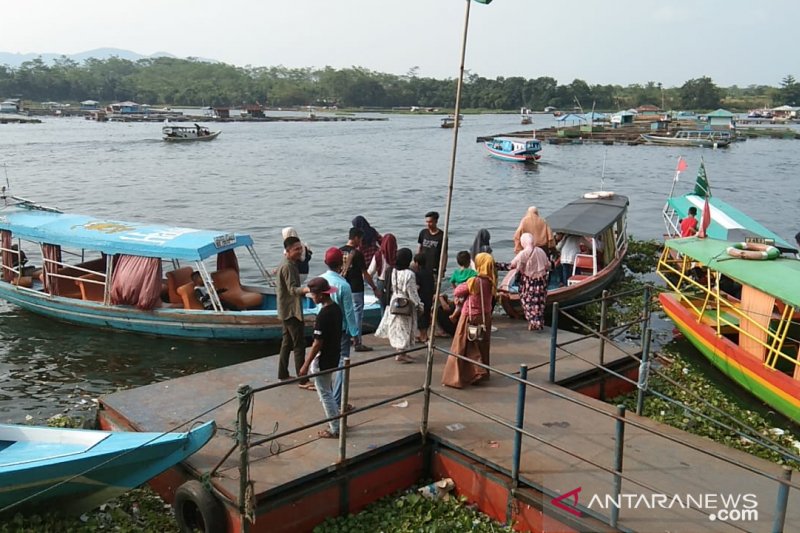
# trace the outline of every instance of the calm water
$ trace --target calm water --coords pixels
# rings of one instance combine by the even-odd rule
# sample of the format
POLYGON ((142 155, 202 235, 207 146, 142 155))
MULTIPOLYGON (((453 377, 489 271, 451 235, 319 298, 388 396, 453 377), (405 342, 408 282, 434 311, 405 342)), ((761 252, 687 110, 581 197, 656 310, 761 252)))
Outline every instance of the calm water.
MULTIPOLYGON (((414 247, 426 210, 444 211, 453 132, 439 128, 439 116, 392 116, 381 122, 219 124, 224 133, 212 143, 168 144, 160 141, 160 123, 97 123, 74 118, 50 119, 39 125, 0 125, 0 165, 5 162, 13 193, 67 210, 100 216, 252 233, 260 257, 269 265, 280 261, 280 228, 292 225, 315 250, 316 271, 322 271, 321 255, 327 246, 344 244, 352 217, 363 214, 381 233, 394 232, 400 245, 414 247)), ((512 232, 528 206, 537 205, 545 216, 581 193, 599 189, 605 160, 605 189, 630 196, 629 232, 636 238, 659 238, 664 231, 659 211, 670 188, 678 155, 683 155, 690 165, 677 189, 681 193, 691 188, 701 155, 705 160, 713 192, 791 241, 800 226, 795 216, 800 203, 796 174, 800 164, 800 140, 749 140, 725 150, 588 145, 544 146, 541 165, 527 166, 490 160, 475 137, 521 129, 517 115, 467 116, 460 131, 451 224, 451 250, 469 248, 479 227, 489 228, 497 258, 510 260, 512 232)), ((21 421, 27 414, 38 420, 62 411, 82 409, 100 394, 275 353, 275 345, 215 344, 160 339, 77 328, 34 316, 0 302, 0 421, 21 421)), ((535 115, 536 127, 552 125, 551 116, 535 115)))

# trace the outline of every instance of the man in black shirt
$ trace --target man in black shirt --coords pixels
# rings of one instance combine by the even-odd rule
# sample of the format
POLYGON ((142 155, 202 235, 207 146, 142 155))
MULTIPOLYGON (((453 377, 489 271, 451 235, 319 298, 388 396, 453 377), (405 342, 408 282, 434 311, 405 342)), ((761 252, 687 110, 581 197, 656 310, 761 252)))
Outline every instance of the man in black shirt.
MULTIPOLYGON (((438 227, 439 213, 435 211, 431 211, 425 214, 426 228, 420 231, 418 239, 419 246, 417 253, 423 253, 426 257, 426 264, 433 273, 436 280, 439 275, 439 265, 444 233, 438 227)), ((447 261, 445 256, 445 271, 447 261)))
POLYGON ((358 352, 371 351, 372 348, 362 344, 362 338, 361 334, 364 302, 365 280, 371 287, 376 297, 380 298, 381 294, 367 268, 363 253, 359 249, 364 232, 360 228, 352 227, 349 232, 349 239, 346 245, 340 248, 343 255, 343 269, 342 274, 350 285, 352 293, 353 305, 356 317, 356 322, 359 328, 359 333, 354 339, 354 350, 358 352))
MULTIPOLYGON (((313 343, 300 370, 299 375, 304 376, 310 372, 315 373, 335 368, 339 365, 342 328, 342 313, 340 307, 333 302, 329 295, 337 291, 336 287, 331 287, 326 279, 321 277, 315 277, 308 282, 307 287, 314 303, 323 305, 316 317, 313 335, 313 343)), ((330 373, 314 377, 315 386, 327 418, 339 416, 339 407, 334 400, 333 391, 333 374, 330 373)), ((329 422, 329 429, 322 430, 317 434, 322 438, 337 438, 339 433, 339 418, 329 422)))

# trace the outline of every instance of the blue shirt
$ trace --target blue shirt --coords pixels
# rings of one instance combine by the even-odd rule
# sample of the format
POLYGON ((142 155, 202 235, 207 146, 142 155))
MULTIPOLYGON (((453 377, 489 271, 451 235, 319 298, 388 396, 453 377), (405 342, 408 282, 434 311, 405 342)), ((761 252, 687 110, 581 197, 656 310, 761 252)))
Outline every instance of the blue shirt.
POLYGON ((342 322, 343 327, 342 330, 348 332, 352 338, 359 335, 360 331, 360 324, 357 323, 353 304, 351 287, 345 278, 338 273, 328 269, 321 277, 325 278, 331 286, 338 289, 335 293, 331 294, 331 299, 341 308, 344 319, 342 322))

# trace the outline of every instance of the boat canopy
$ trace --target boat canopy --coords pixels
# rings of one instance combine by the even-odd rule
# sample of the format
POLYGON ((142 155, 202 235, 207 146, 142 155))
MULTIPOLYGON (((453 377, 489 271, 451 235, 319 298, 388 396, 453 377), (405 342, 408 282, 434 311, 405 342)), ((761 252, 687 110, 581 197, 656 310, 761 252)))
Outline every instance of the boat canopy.
MULTIPOLYGON (((797 252, 793 246, 776 234, 742 212, 713 196, 708 199, 711 216, 711 221, 706 232, 708 236, 714 239, 733 241, 744 241, 748 237, 760 237, 774 240, 776 246, 783 252, 797 252)), ((694 194, 686 194, 686 195, 668 198, 667 203, 678 215, 681 219, 687 217, 689 207, 696 207, 699 219, 704 210, 705 198, 694 194)))
POLYGON ((90 216, 29 209, 0 212, 0 229, 9 230, 14 236, 34 241, 99 251, 108 254, 122 254, 194 261, 201 260, 227 250, 253 244, 252 238, 248 235, 206 230, 95 218, 90 216))
POLYGON ((627 196, 615 195, 605 198, 582 198, 572 202, 550 215, 546 219, 551 228, 555 232, 587 236, 591 237, 601 233, 616 222, 625 212, 629 203, 627 196))
POLYGON ((666 239, 665 246, 741 283, 755 288, 800 309, 800 260, 780 257, 773 260, 753 260, 733 258, 727 254, 727 248, 735 243, 709 238, 688 237, 680 239, 666 239))

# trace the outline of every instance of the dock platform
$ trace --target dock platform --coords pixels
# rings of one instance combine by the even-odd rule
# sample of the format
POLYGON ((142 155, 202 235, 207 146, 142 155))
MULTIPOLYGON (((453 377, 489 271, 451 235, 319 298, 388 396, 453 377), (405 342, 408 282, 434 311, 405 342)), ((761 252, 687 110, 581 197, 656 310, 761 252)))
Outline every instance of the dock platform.
MULTIPOLYGON (((622 492, 630 501, 622 502, 616 527, 608 526, 614 481, 615 407, 548 381, 551 332, 528 332, 524 322, 497 317, 491 343, 492 367, 516 375, 524 363, 529 369, 523 428, 535 438, 523 437, 518 487, 512 476, 515 431, 476 413, 475 409, 514 425, 519 384, 496 373, 484 384, 458 390, 439 385, 446 355, 435 355, 427 436, 419 435, 424 397, 421 393, 349 416, 346 449, 351 476, 344 476, 337 439, 318 439, 316 426, 250 449, 250 469, 256 520, 249 531, 308 531, 326 517, 359 510, 373 500, 427 478, 452 477, 457 491, 498 521, 515 520, 518 530, 682 532, 772 531, 779 483, 750 470, 767 472, 779 479, 781 466, 629 413, 625 427, 622 492), (717 519, 724 498, 737 496, 738 521, 717 519), (702 499, 702 508, 684 508, 673 500, 667 508, 662 496, 702 499), (743 514, 743 494, 751 494, 758 512, 743 514), (448 397, 468 407, 457 406, 448 397)), ((149 431, 170 431, 203 413, 199 420, 215 419, 220 430, 210 443, 188 460, 184 473, 164 476, 153 485, 168 501, 179 483, 221 466, 210 479, 217 492, 236 503, 240 488, 238 451, 233 451, 237 416, 236 388, 242 383, 257 388, 277 381, 277 358, 270 357, 111 394, 101 398, 101 423, 104 427, 149 431)), ((250 415, 253 441, 325 418, 316 394, 291 384, 255 394, 250 415)), ((413 364, 399 365, 391 357, 351 369, 349 399, 357 408, 421 388, 425 378, 424 349, 413 364)), ((598 359, 598 339, 576 341, 557 357, 556 384, 592 370, 598 359)), ((351 354, 353 363, 393 353, 384 340, 364 337, 376 351, 351 354)), ((785 523, 800 524, 800 493, 790 492, 785 523)), ((606 345, 606 364, 627 358, 622 350, 606 345)), ((579 335, 560 331, 559 343, 579 335)), ((229 532, 240 530, 229 511, 229 532)), ((450 339, 437 339, 446 350, 450 339)))

